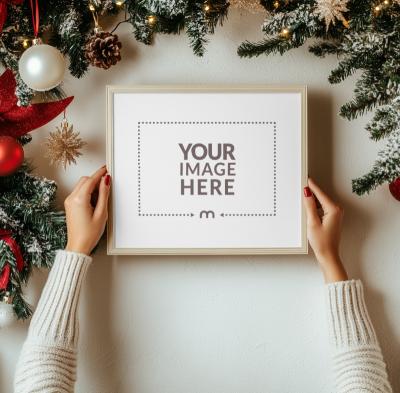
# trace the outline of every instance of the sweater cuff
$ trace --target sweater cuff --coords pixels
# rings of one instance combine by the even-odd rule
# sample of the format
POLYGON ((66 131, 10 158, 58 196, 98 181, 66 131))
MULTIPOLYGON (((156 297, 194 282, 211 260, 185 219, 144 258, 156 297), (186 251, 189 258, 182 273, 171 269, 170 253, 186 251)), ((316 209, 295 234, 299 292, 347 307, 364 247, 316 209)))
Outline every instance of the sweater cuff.
POLYGON ((55 260, 34 315, 31 322, 29 333, 31 339, 49 342, 69 347, 76 346, 78 337, 78 328, 76 316, 81 287, 92 258, 83 254, 62 250, 58 250, 56 254, 55 260))
POLYGON ((336 349, 342 349, 345 347, 365 345, 379 345, 365 304, 363 286, 360 280, 349 280, 328 284, 326 286, 326 290, 328 306, 328 318, 330 337, 333 344, 336 349))

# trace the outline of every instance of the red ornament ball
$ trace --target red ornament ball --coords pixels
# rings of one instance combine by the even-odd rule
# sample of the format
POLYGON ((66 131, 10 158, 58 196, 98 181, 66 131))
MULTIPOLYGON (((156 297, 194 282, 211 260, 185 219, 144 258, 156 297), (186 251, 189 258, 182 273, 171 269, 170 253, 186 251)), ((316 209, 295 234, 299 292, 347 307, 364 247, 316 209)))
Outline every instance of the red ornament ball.
POLYGON ((398 177, 398 178, 392 181, 389 185, 389 189, 393 197, 399 201, 400 201, 400 177, 398 177))
POLYGON ((14 138, 10 136, 0 136, 0 176, 7 176, 11 174, 15 171, 22 165, 24 157, 24 151, 20 143, 14 138))

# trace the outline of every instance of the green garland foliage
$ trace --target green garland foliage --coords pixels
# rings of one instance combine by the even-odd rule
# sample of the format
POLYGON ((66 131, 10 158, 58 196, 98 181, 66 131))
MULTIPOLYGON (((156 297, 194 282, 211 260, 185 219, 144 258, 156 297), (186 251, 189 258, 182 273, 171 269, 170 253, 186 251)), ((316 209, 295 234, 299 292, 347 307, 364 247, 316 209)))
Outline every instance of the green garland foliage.
MULTIPOLYGON (((10 280, 6 289, 0 291, 0 301, 7 295, 12 301, 15 313, 19 319, 27 319, 31 314, 31 309, 23 296, 23 288, 29 277, 33 267, 44 267, 48 268, 53 264, 55 250, 66 247, 66 229, 64 213, 54 210, 54 201, 57 187, 55 182, 31 174, 31 168, 25 163, 18 171, 12 175, 0 178, 0 228, 11 232, 21 251, 24 261, 24 266, 21 272, 17 268, 15 255, 4 240, 0 240, 0 272, 2 272, 7 263, 11 268, 10 280)), ((30 137, 22 137, 22 143, 30 142, 30 137)))
MULTIPOLYGON (((347 10, 342 13, 346 21, 335 19, 328 27, 319 10, 324 0, 260 0, 268 14, 261 28, 265 36, 260 42, 243 42, 238 49, 239 56, 251 57, 278 53, 282 55, 289 50, 304 45, 310 37, 314 41, 309 48, 310 52, 319 57, 335 54, 338 58, 338 64, 328 77, 332 84, 339 83, 354 73, 359 75, 354 91, 354 97, 341 107, 340 115, 350 120, 362 115, 368 111, 375 110, 374 118, 365 128, 373 140, 387 139, 387 143, 370 171, 364 176, 353 181, 353 191, 360 195, 369 192, 379 186, 400 176, 399 144, 397 135, 399 131, 400 69, 400 0, 341 0, 347 10)), ((85 55, 85 44, 93 32, 94 22, 89 5, 100 18, 104 15, 116 15, 121 9, 121 2, 125 12, 125 22, 131 25, 135 39, 147 45, 152 43, 154 34, 178 34, 185 31, 189 39, 189 43, 196 55, 203 56, 208 37, 227 16, 229 5, 227 0, 97 0, 49 0, 40 2, 41 32, 70 59, 69 68, 73 76, 82 77, 88 69, 88 62, 85 55)), ((17 73, 18 59, 23 50, 22 43, 24 38, 33 36, 29 1, 20 5, 8 5, 9 15, 0 40, 0 61, 17 73)), ((29 104, 33 93, 17 76, 18 83, 17 92, 21 105, 29 104)), ((59 88, 49 93, 58 96, 63 95, 59 88)))
POLYGON ((309 47, 310 52, 319 57, 334 54, 338 56, 338 64, 329 76, 329 83, 338 84, 358 71, 360 75, 355 86, 353 99, 341 107, 340 115, 350 121, 376 108, 373 119, 367 124, 366 129, 372 139, 377 141, 387 137, 387 143, 370 171, 362 177, 353 181, 353 191, 359 195, 367 193, 384 183, 391 182, 400 175, 400 2, 389 0, 385 2, 348 0, 345 16, 348 22, 348 27, 338 21, 327 29, 325 24, 316 11, 318 7, 318 1, 313 0, 295 1, 266 1, 265 6, 271 11, 263 26, 265 39, 257 43, 245 42, 238 48, 238 56, 249 57, 278 53, 282 54, 293 48, 301 47, 310 37, 318 40, 309 47))

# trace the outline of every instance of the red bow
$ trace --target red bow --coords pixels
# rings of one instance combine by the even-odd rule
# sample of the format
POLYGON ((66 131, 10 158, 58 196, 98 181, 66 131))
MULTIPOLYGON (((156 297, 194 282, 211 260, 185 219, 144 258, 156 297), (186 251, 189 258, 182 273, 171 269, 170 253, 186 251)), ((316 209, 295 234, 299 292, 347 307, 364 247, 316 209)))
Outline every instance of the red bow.
MULTIPOLYGON (((24 262, 22 254, 17 242, 12 236, 12 232, 4 229, 0 229, 0 240, 2 240, 8 245, 12 252, 15 258, 18 271, 22 271, 24 266, 24 262)), ((4 290, 7 288, 11 269, 9 264, 6 264, 3 269, 0 275, 0 290, 4 290)))
POLYGON ((0 33, 2 32, 3 26, 6 20, 7 16, 7 10, 8 4, 17 5, 22 4, 23 2, 23 0, 0 0, 0 33))

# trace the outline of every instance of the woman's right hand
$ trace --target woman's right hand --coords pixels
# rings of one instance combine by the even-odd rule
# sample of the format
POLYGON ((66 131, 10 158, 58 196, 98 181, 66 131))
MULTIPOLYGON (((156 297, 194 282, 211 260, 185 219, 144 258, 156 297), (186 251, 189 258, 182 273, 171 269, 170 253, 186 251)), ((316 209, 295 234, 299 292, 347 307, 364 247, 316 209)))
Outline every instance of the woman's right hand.
POLYGON ((71 194, 67 197, 64 204, 66 212, 67 232, 68 239, 67 243, 66 250, 85 254, 89 255, 100 239, 104 231, 108 215, 108 200, 110 189, 110 183, 111 179, 105 166, 99 169, 90 177, 87 176, 81 177, 71 194))
POLYGON ((343 209, 331 200, 319 187, 312 179, 308 179, 308 186, 304 188, 304 204, 306 208, 308 239, 323 272, 326 282, 330 282, 343 281, 348 279, 347 274, 341 261, 339 254, 339 250, 343 213, 343 209), (318 201, 322 209, 322 214, 319 214, 317 205, 318 201))

